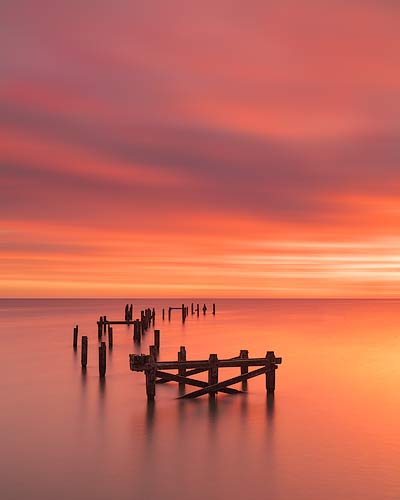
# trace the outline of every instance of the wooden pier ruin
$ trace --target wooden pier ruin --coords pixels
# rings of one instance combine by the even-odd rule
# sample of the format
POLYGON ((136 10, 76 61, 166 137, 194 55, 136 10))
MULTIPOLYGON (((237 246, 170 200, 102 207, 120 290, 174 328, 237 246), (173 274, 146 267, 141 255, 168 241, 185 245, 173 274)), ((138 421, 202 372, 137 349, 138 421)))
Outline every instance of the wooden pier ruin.
POLYGON ((282 358, 276 357, 273 351, 267 351, 265 358, 249 358, 247 350, 242 350, 239 356, 231 359, 218 359, 217 354, 210 354, 209 360, 186 361, 186 350, 183 345, 178 353, 178 361, 156 361, 156 353, 152 349, 150 355, 140 355, 130 354, 130 370, 138 372, 144 372, 146 380, 146 392, 148 400, 154 400, 156 392, 156 384, 174 381, 182 386, 189 385, 201 388, 182 396, 178 399, 186 399, 195 398, 207 394, 212 398, 219 392, 231 394, 236 394, 242 392, 229 386, 246 381, 257 376, 265 374, 267 394, 273 394, 275 390, 275 371, 282 362, 282 358), (223 368, 235 368, 240 368, 241 375, 219 382, 219 370, 223 368), (208 372, 208 382, 192 378, 191 377, 202 372, 208 372), (261 367, 249 372, 249 367, 261 367), (165 370, 177 370, 177 374, 171 373, 165 370))

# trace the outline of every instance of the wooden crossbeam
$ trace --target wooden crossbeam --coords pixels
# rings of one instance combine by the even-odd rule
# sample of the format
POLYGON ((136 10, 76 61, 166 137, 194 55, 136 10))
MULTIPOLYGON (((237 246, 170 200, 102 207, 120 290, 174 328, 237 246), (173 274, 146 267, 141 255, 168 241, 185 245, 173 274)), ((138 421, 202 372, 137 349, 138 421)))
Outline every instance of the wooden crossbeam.
MULTIPOLYGON (((161 371, 157 370, 155 371, 156 376, 167 381, 173 381, 184 384, 205 388, 208 387, 208 383, 203 381, 198 380, 161 371)), ((230 388, 223 388, 220 392, 231 394, 237 394, 242 393, 242 391, 230 388)))
MULTIPOLYGON (((246 367, 255 366, 263 366, 271 364, 271 360, 264 358, 256 358, 242 359, 238 358, 222 360, 217 360, 217 366, 220 368, 235 367, 248 366, 246 367)), ((171 361, 161 361, 157 363, 157 367, 164 370, 172 370, 180 368, 178 367, 183 367, 187 369, 203 369, 208 370, 209 364, 209 360, 197 360, 195 361, 187 361, 183 362, 171 361)), ((281 364, 283 359, 274 357, 273 364, 281 364)))
MULTIPOLYGON (((208 367, 206 368, 198 368, 190 370, 186 372, 186 376, 190 376, 199 374, 208 371, 208 367)), ((169 382, 171 380, 164 379, 160 379, 156 381, 157 384, 161 384, 169 382)), ((230 359, 232 360, 241 359, 240 356, 238 357, 234 357, 230 359)))
POLYGON ((227 388, 227 386, 233 385, 242 381, 258 376, 276 369, 274 365, 272 368, 269 366, 263 366, 263 367, 253 371, 246 374, 240 375, 213 385, 209 385, 201 389, 184 395, 177 399, 184 399, 195 398, 209 393, 221 391, 223 389, 227 388))

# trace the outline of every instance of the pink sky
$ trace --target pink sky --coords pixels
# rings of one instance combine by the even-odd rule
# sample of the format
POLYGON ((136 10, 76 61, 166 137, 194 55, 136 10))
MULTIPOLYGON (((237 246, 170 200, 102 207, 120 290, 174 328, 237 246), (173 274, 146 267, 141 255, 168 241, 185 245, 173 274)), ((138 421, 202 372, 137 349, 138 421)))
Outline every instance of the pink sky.
POLYGON ((400 297, 400 67, 398 63, 400 3, 388 0, 319 0, 162 2, 94 1, 5 1, 0 8, 0 164, 2 195, 0 199, 0 297, 57 296, 125 296, 400 297))

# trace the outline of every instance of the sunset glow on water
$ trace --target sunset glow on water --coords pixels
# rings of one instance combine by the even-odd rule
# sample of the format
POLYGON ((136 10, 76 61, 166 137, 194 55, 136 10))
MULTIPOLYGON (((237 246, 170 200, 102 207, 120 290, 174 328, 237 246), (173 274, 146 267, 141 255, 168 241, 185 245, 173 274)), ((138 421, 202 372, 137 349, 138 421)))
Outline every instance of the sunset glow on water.
MULTIPOLYGON (((189 359, 205 359, 214 351, 222 359, 238 355, 240 349, 248 349, 251 357, 264 356, 268 349, 284 359, 277 372, 275 397, 273 403, 267 401, 264 375, 248 381, 248 393, 234 396, 219 393, 214 404, 207 396, 194 400, 178 401, 179 391, 175 383, 158 386, 154 406, 147 403, 143 373, 129 371, 128 353, 146 352, 153 341, 152 330, 145 334, 140 349, 132 343, 132 327, 114 326, 114 349, 107 352, 107 372, 104 384, 99 381, 96 321, 100 312, 111 318, 121 318, 125 300, 67 300, 5 301, 0 303, 3 333, 1 395, 3 409, 0 418, 2 433, 1 474, 4 499, 29 498, 32 491, 42 499, 65 498, 85 499, 178 498, 256 498, 268 494, 277 499, 397 499, 399 495, 400 400, 398 391, 400 342, 400 303, 396 301, 225 300, 217 302, 217 315, 189 316, 183 327, 178 310, 169 322, 160 320, 160 308, 181 304, 180 300, 134 300, 136 310, 154 304, 158 314, 155 327, 161 330, 160 360, 175 360, 180 346, 185 344, 189 359), (81 374, 80 347, 75 354, 72 348, 72 328, 79 322, 80 334, 89 336, 89 357, 86 375, 81 374)), ((220 379, 238 375, 238 369, 220 369, 220 379)))

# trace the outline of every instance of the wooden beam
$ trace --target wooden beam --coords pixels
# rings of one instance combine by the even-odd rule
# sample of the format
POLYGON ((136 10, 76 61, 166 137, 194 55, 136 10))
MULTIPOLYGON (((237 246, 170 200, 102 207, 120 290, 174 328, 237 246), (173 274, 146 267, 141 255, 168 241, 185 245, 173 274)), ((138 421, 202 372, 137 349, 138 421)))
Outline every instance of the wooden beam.
MULTIPOLYGON (((195 375, 208 371, 208 367, 204 368, 198 368, 187 371, 186 372, 186 376, 188 377, 194 375, 195 375)), ((157 380, 156 383, 159 384, 167 383, 169 381, 167 380, 157 380)), ((240 357, 234 357, 230 359, 233 360, 240 359, 240 357)))

